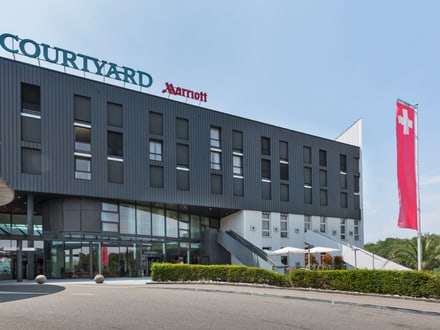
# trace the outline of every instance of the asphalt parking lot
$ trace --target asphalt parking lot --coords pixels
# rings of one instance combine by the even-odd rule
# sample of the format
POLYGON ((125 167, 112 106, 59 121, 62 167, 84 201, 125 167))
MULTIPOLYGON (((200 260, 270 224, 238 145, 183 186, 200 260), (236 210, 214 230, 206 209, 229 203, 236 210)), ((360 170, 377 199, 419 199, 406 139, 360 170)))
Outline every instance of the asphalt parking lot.
POLYGON ((101 285, 89 280, 61 281, 49 281, 42 285, 29 281, 19 283, 11 281, 0 283, 0 309, 2 316, 2 329, 151 329, 207 329, 355 329, 400 329, 404 327, 410 329, 438 329, 440 318, 440 301, 433 300, 306 290, 286 289, 260 286, 221 284, 212 283, 206 284, 153 283, 148 279, 107 280, 101 285))

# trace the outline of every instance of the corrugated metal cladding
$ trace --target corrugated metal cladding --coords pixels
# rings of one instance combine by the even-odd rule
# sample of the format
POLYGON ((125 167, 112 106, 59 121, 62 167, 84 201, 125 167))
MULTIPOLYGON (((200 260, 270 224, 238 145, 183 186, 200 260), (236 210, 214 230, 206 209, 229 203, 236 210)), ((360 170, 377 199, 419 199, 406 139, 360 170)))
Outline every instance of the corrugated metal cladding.
POLYGON ((1 155, 1 176, 7 180, 16 191, 37 192, 61 195, 84 196, 125 201, 154 202, 234 209, 244 209, 355 218, 359 218, 359 208, 355 207, 354 179, 361 173, 355 173, 354 159, 360 157, 360 149, 350 145, 297 132, 171 100, 102 83, 6 59, 0 59, 1 155), (41 98, 41 175, 21 174, 21 101, 20 90, 21 82, 40 86, 41 98), (74 179, 74 137, 73 114, 74 94, 91 98, 92 113, 91 126, 91 180, 74 179), (123 144, 124 184, 108 183, 107 148, 107 131, 112 129, 107 125, 107 101, 123 106, 123 144), (232 141, 233 129, 243 133, 243 161, 244 197, 233 195, 233 158, 232 141), (163 160, 164 188, 150 188, 149 166, 154 162, 149 160, 149 138, 163 140, 163 160), (189 163, 190 187, 189 192, 176 190, 176 143, 188 143, 190 152, 189 163), (280 141, 288 142, 288 181, 282 182, 289 185, 289 201, 280 201, 280 166, 279 145, 280 141), (210 126, 221 128, 221 171, 215 171, 210 168, 210 126), (305 145, 312 149, 312 205, 304 205, 304 168, 303 149, 305 145), (270 160, 271 200, 262 200, 262 183, 261 162, 262 158, 270 160), (163 136, 149 134, 149 111, 163 114, 163 136), (188 119, 189 126, 189 140, 176 139, 176 118, 188 119), (340 153, 347 156, 347 189, 341 190, 340 167, 340 153), (223 194, 211 194, 211 173, 222 175, 223 194), (270 138, 270 156, 263 156, 261 152, 261 137, 270 138), (320 149, 326 151, 327 165, 321 168, 319 164, 320 149), (320 194, 321 189, 327 190, 328 206, 321 206, 320 194), (320 170, 327 171, 327 186, 320 186, 320 170), (341 192, 347 194, 347 207, 341 207, 341 192))

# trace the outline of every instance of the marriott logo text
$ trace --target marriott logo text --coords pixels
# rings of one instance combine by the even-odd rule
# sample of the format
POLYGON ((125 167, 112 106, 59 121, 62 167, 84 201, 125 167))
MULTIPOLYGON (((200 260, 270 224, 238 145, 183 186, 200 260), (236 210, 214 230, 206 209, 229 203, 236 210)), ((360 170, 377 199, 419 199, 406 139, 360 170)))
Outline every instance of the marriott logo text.
POLYGON ((167 92, 171 95, 178 95, 184 97, 189 98, 203 102, 207 102, 207 93, 205 92, 194 92, 194 91, 179 87, 174 87, 172 83, 165 82, 166 88, 162 90, 162 94, 167 92))

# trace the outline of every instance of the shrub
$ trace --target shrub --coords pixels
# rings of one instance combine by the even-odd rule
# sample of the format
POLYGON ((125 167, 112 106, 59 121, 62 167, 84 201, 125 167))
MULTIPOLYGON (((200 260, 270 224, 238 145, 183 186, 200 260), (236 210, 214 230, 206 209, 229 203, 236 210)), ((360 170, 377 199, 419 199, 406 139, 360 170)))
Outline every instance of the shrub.
POLYGON ((229 282, 252 283, 263 284, 286 287, 290 285, 287 275, 276 273, 276 272, 255 267, 251 267, 232 265, 195 265, 181 264, 155 263, 152 267, 152 280, 157 281, 210 281, 229 282))
POLYGON ((292 271, 289 275, 290 286, 297 287, 314 288, 336 290, 358 292, 408 296, 415 297, 440 298, 440 277, 426 272, 398 271, 362 270, 335 270, 333 271, 292 271))

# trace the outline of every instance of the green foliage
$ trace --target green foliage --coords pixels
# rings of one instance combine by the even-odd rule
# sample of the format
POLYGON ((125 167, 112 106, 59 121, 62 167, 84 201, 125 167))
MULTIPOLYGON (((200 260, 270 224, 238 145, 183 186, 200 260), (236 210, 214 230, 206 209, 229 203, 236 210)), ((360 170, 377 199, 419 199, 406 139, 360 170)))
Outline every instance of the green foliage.
POLYGON ((272 285, 283 287, 290 286, 287 275, 280 274, 275 272, 259 268, 233 265, 195 265, 181 264, 155 263, 152 267, 152 280, 157 281, 210 281, 229 282, 252 283, 272 285))
POLYGON ((420 297, 440 299, 440 275, 427 272, 369 270, 342 270, 320 271, 296 270, 287 275, 279 274, 275 272, 259 268, 233 265, 199 265, 156 263, 152 267, 152 280, 160 282, 174 281, 179 282, 194 281, 198 282, 211 281, 238 283, 250 283, 270 285, 282 287, 292 287, 311 288, 381 294, 420 297))
MULTIPOLYGON (((415 237, 411 239, 386 238, 388 239, 374 243, 365 244, 364 248, 368 251, 413 269, 417 269, 417 238, 415 237)), ((433 234, 426 234, 422 236, 422 269, 425 270, 432 271, 440 267, 440 236, 433 234)))
POLYGON ((440 299, 440 276, 431 274, 427 272, 396 271, 360 270, 309 271, 298 270, 290 272, 289 279, 292 287, 297 287, 314 288, 357 292, 383 294, 432 298, 440 299))

